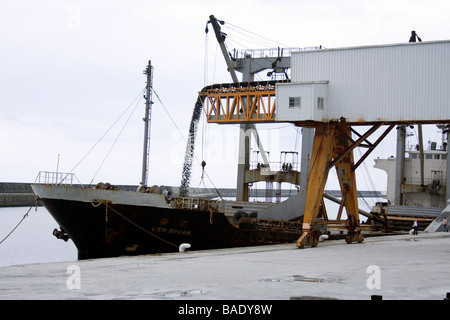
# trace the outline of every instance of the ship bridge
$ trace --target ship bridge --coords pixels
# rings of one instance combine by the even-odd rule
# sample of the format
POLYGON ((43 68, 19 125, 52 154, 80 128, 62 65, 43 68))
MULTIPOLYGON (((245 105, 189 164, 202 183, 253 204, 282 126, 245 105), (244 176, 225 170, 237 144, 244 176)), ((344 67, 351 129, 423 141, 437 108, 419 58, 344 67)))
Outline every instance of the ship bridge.
POLYGON ((290 82, 247 82, 211 88, 200 93, 208 123, 225 124, 237 123, 246 124, 285 122, 313 129, 313 141, 311 147, 302 230, 303 234, 297 242, 297 246, 317 245, 320 223, 344 223, 348 231, 347 242, 363 242, 358 209, 355 170, 370 153, 396 125, 450 124, 450 41, 434 41, 332 49, 308 50, 292 52, 290 57, 291 77, 290 82), (337 221, 328 220, 323 206, 323 195, 329 169, 336 168, 342 194, 337 221), (357 147, 365 147, 367 151, 358 162, 354 163, 353 150, 357 147), (358 133, 355 126, 370 126, 364 133, 358 133), (381 130, 375 142, 368 139, 381 130), (347 219, 340 218, 344 207, 347 214, 347 219))

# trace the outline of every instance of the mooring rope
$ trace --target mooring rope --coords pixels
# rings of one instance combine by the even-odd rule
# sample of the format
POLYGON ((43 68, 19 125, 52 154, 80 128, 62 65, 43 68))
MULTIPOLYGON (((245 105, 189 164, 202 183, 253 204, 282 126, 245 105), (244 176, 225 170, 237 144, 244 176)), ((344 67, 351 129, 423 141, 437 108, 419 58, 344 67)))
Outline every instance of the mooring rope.
POLYGON ((26 218, 33 207, 36 207, 36 209, 37 211, 37 206, 36 206, 37 202, 38 199, 36 199, 35 203, 31 206, 30 207, 26 213, 15 227, 0 241, 0 245, 12 234, 25 219, 26 218))
POLYGON ((102 200, 95 200, 95 204, 92 200, 91 203, 94 207, 98 207, 100 204, 104 204, 106 208, 106 210, 110 209, 118 215, 139 229, 163 242, 175 247, 176 248, 180 247, 156 235, 142 227, 123 215, 112 207, 113 206, 109 206, 108 201, 102 200))

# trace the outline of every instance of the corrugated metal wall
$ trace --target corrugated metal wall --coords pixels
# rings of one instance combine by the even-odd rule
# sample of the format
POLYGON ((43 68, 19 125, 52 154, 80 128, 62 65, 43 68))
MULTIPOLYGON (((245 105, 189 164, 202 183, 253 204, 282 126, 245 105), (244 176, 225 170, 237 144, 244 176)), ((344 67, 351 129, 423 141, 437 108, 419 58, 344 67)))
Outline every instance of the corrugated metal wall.
MULTIPOLYGON (((304 51, 295 53, 291 55, 292 77, 292 83, 303 82, 329 81, 327 107, 323 113, 316 113, 316 119, 290 119, 294 120, 307 120, 326 121, 343 117, 349 122, 398 121, 421 121, 450 120, 450 41, 412 43, 392 45, 304 51)), ((277 113, 288 107, 283 103, 284 99, 277 96, 277 113)))

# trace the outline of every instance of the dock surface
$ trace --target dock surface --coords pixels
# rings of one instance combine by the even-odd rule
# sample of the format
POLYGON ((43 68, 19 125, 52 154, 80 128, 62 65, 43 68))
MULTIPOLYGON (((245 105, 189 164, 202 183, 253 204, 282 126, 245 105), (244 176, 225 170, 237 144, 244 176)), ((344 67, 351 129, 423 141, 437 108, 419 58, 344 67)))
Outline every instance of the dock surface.
POLYGON ((411 235, 386 236, 367 238, 360 244, 347 244, 342 240, 326 240, 314 248, 297 249, 296 244, 291 244, 164 254, 51 263, 20 265, 0 267, 0 299, 70 300, 75 299, 174 300, 261 300, 318 299, 370 300, 373 295, 382 296, 383 300, 442 300, 450 290, 450 234, 440 232, 411 235))

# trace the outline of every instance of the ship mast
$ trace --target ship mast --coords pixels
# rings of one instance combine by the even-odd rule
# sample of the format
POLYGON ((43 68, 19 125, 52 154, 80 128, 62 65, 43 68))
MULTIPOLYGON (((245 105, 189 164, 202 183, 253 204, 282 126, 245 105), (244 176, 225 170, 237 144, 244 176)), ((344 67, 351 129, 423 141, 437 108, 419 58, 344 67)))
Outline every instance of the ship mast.
POLYGON ((142 176, 140 184, 146 187, 148 180, 148 172, 150 148, 150 133, 151 123, 150 124, 151 117, 151 113, 152 109, 151 107, 153 103, 152 100, 152 86, 153 70, 153 66, 151 65, 151 61, 149 61, 147 66, 143 73, 147 75, 146 89, 145 102, 145 115, 144 119, 145 124, 144 135, 143 160, 142 165, 142 176))

